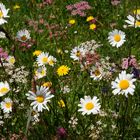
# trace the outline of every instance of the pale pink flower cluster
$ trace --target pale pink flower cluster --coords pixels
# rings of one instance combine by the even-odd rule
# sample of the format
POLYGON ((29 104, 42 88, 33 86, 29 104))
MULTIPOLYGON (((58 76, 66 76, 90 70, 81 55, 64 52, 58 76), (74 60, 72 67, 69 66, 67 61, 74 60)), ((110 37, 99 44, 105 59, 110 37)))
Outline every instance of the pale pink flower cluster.
POLYGON ((4 58, 5 60, 8 56, 8 53, 7 52, 2 49, 4 48, 0 48, 0 58, 4 58))
POLYGON ((72 5, 73 4, 66 6, 66 7, 68 11, 71 11, 71 15, 78 15, 82 17, 86 16, 85 10, 87 10, 91 9, 91 7, 88 2, 84 1, 79 1, 81 2, 78 2, 72 5))
POLYGON ((43 4, 52 4, 53 2, 53 0, 44 0, 43 4))
POLYGON ((128 69, 128 67, 133 67, 137 68, 138 66, 137 60, 136 60, 135 56, 131 56, 127 58, 123 58, 122 63, 122 69, 128 69))

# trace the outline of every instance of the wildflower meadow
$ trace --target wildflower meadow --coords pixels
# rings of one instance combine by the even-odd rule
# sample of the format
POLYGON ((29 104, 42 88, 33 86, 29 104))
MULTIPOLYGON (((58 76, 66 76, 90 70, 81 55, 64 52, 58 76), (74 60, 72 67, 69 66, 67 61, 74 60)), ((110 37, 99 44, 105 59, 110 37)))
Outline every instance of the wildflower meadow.
POLYGON ((0 140, 140 140, 140 46, 140 0, 48 0, 1 0, 0 3, 0 140))

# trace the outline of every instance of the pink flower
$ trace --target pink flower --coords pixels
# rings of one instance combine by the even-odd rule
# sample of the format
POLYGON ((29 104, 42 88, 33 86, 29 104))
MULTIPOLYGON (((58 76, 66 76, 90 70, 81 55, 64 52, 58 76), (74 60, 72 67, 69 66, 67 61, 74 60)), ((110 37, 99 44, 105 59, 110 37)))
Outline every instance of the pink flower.
POLYGON ((116 5, 120 4, 120 0, 111 0, 111 4, 114 6, 118 6, 116 5))
POLYGON ((129 65, 131 67, 137 68, 138 66, 137 60, 136 60, 135 56, 131 56, 127 58, 123 58, 122 62, 123 60, 122 65, 122 69, 128 69, 129 65))
POLYGON ((44 2, 42 3, 47 4, 52 4, 53 2, 53 0, 44 0, 44 2))
POLYGON ((124 58, 122 64, 122 69, 128 69, 129 64, 128 63, 128 58, 124 58))
POLYGON ((70 5, 66 6, 66 9, 71 11, 73 9, 73 5, 70 5))
POLYGON ((66 131, 63 127, 59 127, 57 130, 57 134, 59 138, 65 138, 67 136, 67 132, 66 131))
POLYGON ((91 9, 91 6, 87 3, 89 2, 83 1, 79 2, 78 2, 72 5, 70 5, 66 6, 67 10, 71 11, 71 15, 75 15, 86 16, 86 15, 85 11, 91 9))

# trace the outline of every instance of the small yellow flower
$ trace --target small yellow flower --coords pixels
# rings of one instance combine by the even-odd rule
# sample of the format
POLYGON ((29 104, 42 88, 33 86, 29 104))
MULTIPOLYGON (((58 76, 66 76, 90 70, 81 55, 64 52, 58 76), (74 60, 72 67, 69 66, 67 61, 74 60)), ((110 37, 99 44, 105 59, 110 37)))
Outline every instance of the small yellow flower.
POLYGON ((67 75, 70 69, 70 68, 65 65, 60 66, 57 70, 57 74, 60 76, 67 75))
POLYGON ((13 8, 14 10, 19 9, 20 9, 20 6, 17 4, 13 6, 13 8))
POLYGON ((133 13, 139 15, 140 15, 140 9, 136 9, 138 10, 134 10, 133 13))
POLYGON ((57 49, 57 53, 59 54, 63 54, 63 51, 61 49, 57 49))
POLYGON ((37 50, 33 52, 33 56, 37 56, 41 54, 43 52, 41 50, 37 50))
POLYGON ((76 21, 74 19, 70 19, 72 20, 69 20, 69 24, 73 25, 73 23, 74 25, 76 21))
POLYGON ((95 30, 96 28, 96 24, 91 24, 90 27, 91 30, 95 30))
POLYGON ((65 104, 63 100, 59 100, 61 101, 58 101, 59 106, 63 108, 64 106, 65 108, 65 104))
POLYGON ((45 87, 51 88, 50 87, 52 86, 52 82, 46 82, 42 85, 45 87))
POLYGON ((90 17, 87 17, 86 21, 88 22, 95 19, 94 18, 93 16, 88 16, 90 17))

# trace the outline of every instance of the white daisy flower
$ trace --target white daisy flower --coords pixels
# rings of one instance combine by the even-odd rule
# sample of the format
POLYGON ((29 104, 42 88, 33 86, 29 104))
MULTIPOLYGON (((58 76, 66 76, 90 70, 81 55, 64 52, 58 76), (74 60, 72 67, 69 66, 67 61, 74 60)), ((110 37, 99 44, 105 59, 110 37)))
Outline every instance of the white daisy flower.
POLYGON ((85 54, 85 50, 83 48, 75 47, 71 52, 70 56, 74 61, 78 60, 79 61, 81 57, 83 57, 85 54))
POLYGON ((50 102, 50 99, 54 97, 54 95, 51 95, 49 90, 48 89, 48 88, 42 86, 40 87, 37 86, 37 92, 35 93, 31 91, 28 91, 30 92, 26 94, 28 100, 32 100, 33 102, 32 101, 31 106, 33 106, 33 109, 39 111, 37 112, 42 112, 44 108, 45 109, 49 110, 49 109, 47 105, 48 102, 50 102))
POLYGON ((126 40, 125 39, 125 33, 119 30, 116 29, 111 32, 109 32, 109 34, 108 38, 109 42, 113 47, 116 46, 118 48, 123 45, 123 44, 126 40))
POLYGON ((49 58, 49 54, 47 53, 42 52, 41 54, 37 56, 37 62, 38 66, 42 66, 49 63, 49 59, 47 58, 49 58))
POLYGON ((15 59, 14 56, 8 56, 8 58, 6 59, 9 64, 12 65, 15 63, 15 59))
POLYGON ((48 63, 50 66, 54 66, 54 65, 56 62, 57 61, 55 57, 51 56, 49 56, 48 59, 48 63))
POLYGON ((37 79, 44 78, 42 77, 46 76, 46 67, 39 67, 35 72, 35 77, 36 75, 37 79))
POLYGON ((10 17, 7 15, 9 10, 10 9, 6 9, 5 5, 2 4, 4 3, 0 3, 0 25, 5 24, 3 23, 7 23, 8 22, 4 19, 6 18, 10 17))
POLYGON ((22 42, 26 42, 26 41, 30 40, 31 36, 30 38, 30 34, 28 30, 24 29, 17 32, 17 39, 22 42))
POLYGON ((5 98, 4 101, 1 102, 1 108, 2 108, 4 113, 8 113, 12 112, 12 105, 13 103, 11 99, 9 98, 5 98))
POLYGON ((134 17, 130 15, 128 15, 127 18, 128 19, 124 21, 130 25, 127 26, 132 27, 136 27, 134 28, 140 27, 140 15, 137 15, 134 17))
POLYGON ((10 90, 9 83, 8 85, 7 81, 3 82, 0 82, 0 97, 3 96, 9 92, 10 90))
POLYGON ((80 104, 77 105, 80 107, 82 107, 77 111, 82 112, 82 115, 86 115, 84 114, 90 115, 91 113, 94 114, 98 114, 100 110, 101 105, 99 105, 101 104, 97 102, 100 100, 96 98, 98 97, 94 96, 91 100, 91 97, 89 96, 84 96, 84 100, 82 97, 80 100, 80 104))
POLYGON ((122 94, 123 94, 127 97, 128 97, 128 93, 132 95, 134 94, 135 85, 132 83, 136 81, 137 80, 133 78, 133 74, 126 74, 126 71, 122 71, 119 75, 119 78, 118 76, 114 82, 113 80, 111 84, 113 89, 114 89, 113 92, 114 95, 119 94, 117 95, 122 94))
POLYGON ((90 77, 94 79, 95 80, 101 80, 102 79, 103 71, 101 67, 92 67, 91 71, 90 72, 90 77))
POLYGON ((6 34, 4 32, 0 31, 0 38, 6 38, 6 34))

